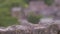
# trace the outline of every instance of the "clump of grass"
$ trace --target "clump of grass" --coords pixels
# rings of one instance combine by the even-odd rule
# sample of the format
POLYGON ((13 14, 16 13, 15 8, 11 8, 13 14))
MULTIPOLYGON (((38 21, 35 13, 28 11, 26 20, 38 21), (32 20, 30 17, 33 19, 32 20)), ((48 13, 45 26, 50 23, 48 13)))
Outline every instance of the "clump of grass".
POLYGON ((34 15, 34 13, 33 13, 31 14, 27 17, 27 20, 32 23, 37 24, 38 23, 40 18, 42 18, 42 16, 40 15, 34 15))

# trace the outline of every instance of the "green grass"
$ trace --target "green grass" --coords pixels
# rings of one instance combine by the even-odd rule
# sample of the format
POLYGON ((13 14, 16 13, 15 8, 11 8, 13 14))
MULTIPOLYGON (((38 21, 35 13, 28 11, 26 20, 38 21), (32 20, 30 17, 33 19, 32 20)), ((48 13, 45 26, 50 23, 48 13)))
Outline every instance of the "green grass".
POLYGON ((35 24, 37 24, 39 21, 41 17, 42 19, 42 16, 40 15, 35 15, 32 11, 32 14, 31 12, 29 16, 28 14, 27 20, 32 23, 35 24))
POLYGON ((27 6, 26 2, 24 1, 26 0, 0 0, 0 26, 5 26, 3 27, 9 26, 15 24, 19 24, 16 18, 11 17, 11 13, 10 9, 15 2, 17 6, 18 5, 19 5, 23 7, 27 6), (18 3, 18 4, 17 5, 17 3, 18 3))
POLYGON ((18 22, 16 18, 11 17, 11 12, 10 14, 9 8, 5 7, 6 8, 0 8, 0 26, 5 26, 3 27, 9 26, 14 24, 18 24, 18 22))
POLYGON ((19 24, 16 18, 11 17, 11 13, 10 9, 13 2, 14 4, 13 0, 9 0, 9 2, 5 1, 6 2, 1 2, 0 5, 0 26, 4 26, 5 27, 15 24, 19 24))

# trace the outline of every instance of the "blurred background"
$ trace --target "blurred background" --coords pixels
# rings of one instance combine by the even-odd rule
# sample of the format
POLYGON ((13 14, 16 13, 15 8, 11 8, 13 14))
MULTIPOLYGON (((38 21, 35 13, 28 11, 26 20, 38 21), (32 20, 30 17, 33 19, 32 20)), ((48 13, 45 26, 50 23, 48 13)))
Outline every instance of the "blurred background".
POLYGON ((0 0, 0 26, 6 26, 4 27, 16 24, 19 24, 18 19, 27 19, 29 22, 36 23, 34 24, 38 23, 40 18, 45 17, 53 17, 59 19, 60 18, 60 12, 59 14, 60 8, 60 3, 59 2, 60 0, 0 0), (58 16, 59 18, 57 18, 58 16))

